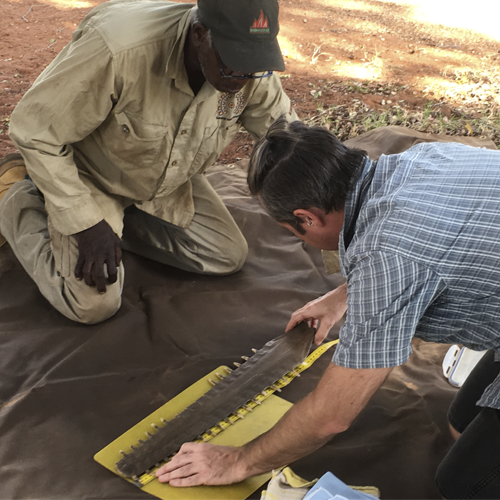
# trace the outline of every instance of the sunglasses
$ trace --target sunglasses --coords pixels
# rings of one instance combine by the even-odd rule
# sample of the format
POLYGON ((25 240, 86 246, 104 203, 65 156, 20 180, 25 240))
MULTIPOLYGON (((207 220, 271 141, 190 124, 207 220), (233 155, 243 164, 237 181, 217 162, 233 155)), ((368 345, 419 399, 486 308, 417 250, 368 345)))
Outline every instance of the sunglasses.
POLYGON ((214 51, 216 55, 219 67, 220 75, 222 78, 239 80, 256 79, 265 78, 271 76, 273 73, 273 71, 269 71, 261 73, 255 74, 249 73, 251 74, 234 75, 226 73, 225 68, 224 70, 223 64, 217 49, 213 46, 214 51))

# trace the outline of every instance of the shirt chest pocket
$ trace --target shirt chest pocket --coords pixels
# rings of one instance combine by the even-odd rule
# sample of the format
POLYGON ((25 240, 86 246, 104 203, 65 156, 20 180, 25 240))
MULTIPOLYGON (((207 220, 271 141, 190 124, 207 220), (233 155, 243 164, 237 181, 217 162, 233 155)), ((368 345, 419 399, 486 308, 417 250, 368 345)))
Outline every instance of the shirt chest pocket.
POLYGON ((98 130, 104 151, 114 162, 124 166, 128 165, 134 168, 150 167, 161 160, 161 168, 164 168, 167 145, 168 127, 148 123, 135 115, 120 112, 115 114, 111 114, 98 130))

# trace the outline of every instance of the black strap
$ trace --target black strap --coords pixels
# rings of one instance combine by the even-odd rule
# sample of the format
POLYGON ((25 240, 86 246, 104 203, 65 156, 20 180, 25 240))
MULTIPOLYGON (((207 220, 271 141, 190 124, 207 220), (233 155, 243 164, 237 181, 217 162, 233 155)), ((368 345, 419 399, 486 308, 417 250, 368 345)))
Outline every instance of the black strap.
POLYGON ((374 175, 377 163, 375 161, 371 168, 363 180, 361 185, 358 198, 355 209, 353 213, 348 227, 344 232, 344 246, 346 251, 354 236, 354 233, 356 222, 358 218, 362 203, 365 197, 366 193, 370 186, 372 182, 374 175))

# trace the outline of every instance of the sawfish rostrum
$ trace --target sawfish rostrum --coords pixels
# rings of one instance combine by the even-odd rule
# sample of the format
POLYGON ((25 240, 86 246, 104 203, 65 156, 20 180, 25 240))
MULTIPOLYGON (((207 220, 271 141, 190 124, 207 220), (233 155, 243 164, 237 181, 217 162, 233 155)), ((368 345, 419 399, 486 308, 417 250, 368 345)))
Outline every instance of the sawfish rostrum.
POLYGON ((135 447, 117 463, 117 469, 123 475, 129 477, 139 476, 178 451, 182 444, 194 440, 209 428, 229 415, 243 405, 305 360, 310 350, 316 330, 308 327, 306 323, 301 323, 290 332, 282 335, 268 342, 243 364, 223 379, 205 394, 176 417, 161 427, 148 439, 135 447))

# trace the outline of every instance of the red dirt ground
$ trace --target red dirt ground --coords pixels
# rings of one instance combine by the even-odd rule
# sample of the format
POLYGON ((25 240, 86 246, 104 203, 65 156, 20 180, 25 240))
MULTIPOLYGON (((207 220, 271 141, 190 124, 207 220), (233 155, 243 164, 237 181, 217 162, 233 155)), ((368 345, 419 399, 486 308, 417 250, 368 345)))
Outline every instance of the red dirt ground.
MULTIPOLYGON (((300 116, 306 118, 318 113, 318 109, 335 104, 351 105, 358 101, 381 112, 396 103, 407 110, 422 110, 430 102, 438 102, 445 117, 456 106, 473 101, 477 106, 498 105, 500 98, 497 90, 478 84, 487 72, 498 74, 497 66, 500 60, 500 40, 471 31, 426 23, 415 17, 415 7, 379 0, 280 0, 281 33, 280 41, 286 62, 286 69, 281 81, 300 116)), ((41 72, 70 39, 72 32, 87 13, 102 1, 42 0, 36 4, 24 0, 2 1, 0 21, 0 157, 16 150, 8 137, 9 117, 16 104, 41 72)), ((246 134, 240 133, 220 158, 224 162, 247 157, 251 150, 251 142, 246 134)))

